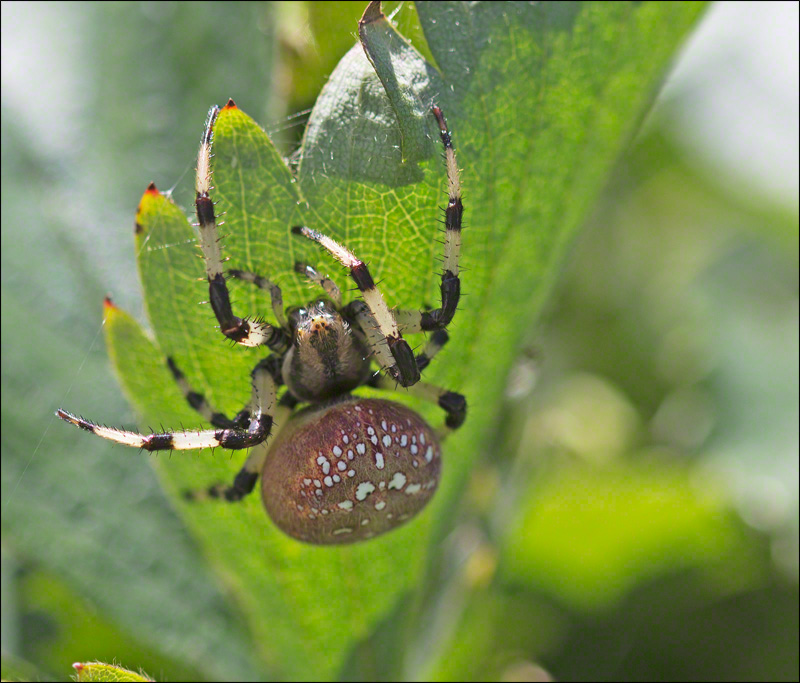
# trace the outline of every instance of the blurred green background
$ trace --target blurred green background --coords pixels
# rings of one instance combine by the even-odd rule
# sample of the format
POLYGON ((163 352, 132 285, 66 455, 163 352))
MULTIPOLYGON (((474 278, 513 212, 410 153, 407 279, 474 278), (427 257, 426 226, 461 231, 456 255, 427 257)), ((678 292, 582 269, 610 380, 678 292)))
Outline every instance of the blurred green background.
MULTIPOLYGON (((392 655, 397 679, 478 680, 798 680, 798 14, 797 3, 723 3, 711 7, 683 51, 642 129, 618 165, 576 245, 543 319, 513 321, 531 331, 507 390, 504 418, 470 485, 459 526, 449 535, 425 596, 426 615, 417 638, 392 655)), ((67 443, 52 410, 73 404, 116 425, 136 423, 113 377, 102 345, 102 296, 144 319, 132 245, 134 208, 149 180, 191 206, 195 147, 207 106, 230 97, 261 122, 287 155, 297 146, 308 110, 339 59, 352 45, 364 2, 343 3, 75 3, 6 3, 2 4, 2 650, 15 674, 65 679, 73 661, 112 660, 163 679, 256 677, 243 651, 240 671, 211 665, 193 655, 215 641, 233 653, 246 641, 240 624, 140 454, 109 459, 106 445, 89 439, 67 443), (176 591, 198 607, 198 631, 178 637, 168 628, 169 612, 142 615, 155 637, 144 640, 126 631, 115 611, 136 603, 138 592, 176 591), (126 560, 119 586, 94 599, 79 560, 84 549, 104 543, 126 560), (38 471, 56 469, 62 482, 35 509, 24 502, 42 493, 38 471), (96 516, 119 518, 110 537, 96 516)), ((412 4, 399 5, 399 29, 426 53, 412 4)), ((362 648, 378 659, 396 620, 362 648)), ((342 678, 367 678, 366 657, 355 657, 342 678)))

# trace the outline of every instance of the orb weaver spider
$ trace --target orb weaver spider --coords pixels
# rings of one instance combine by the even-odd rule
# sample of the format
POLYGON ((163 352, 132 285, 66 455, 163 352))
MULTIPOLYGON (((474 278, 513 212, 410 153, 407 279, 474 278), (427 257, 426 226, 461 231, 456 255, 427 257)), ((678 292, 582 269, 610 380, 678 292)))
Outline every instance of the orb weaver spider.
POLYGON ((211 188, 211 155, 214 127, 220 109, 211 108, 198 152, 195 207, 212 308, 222 334, 231 341, 249 347, 267 346, 272 353, 253 367, 251 402, 232 419, 213 409, 203 395, 193 390, 171 357, 166 363, 188 402, 215 429, 145 434, 102 426, 59 409, 56 416, 102 438, 149 451, 211 448, 252 449, 231 485, 209 487, 208 495, 237 502, 252 492, 260 475, 263 504, 271 519, 288 535, 311 544, 351 543, 386 532, 418 513, 432 497, 440 479, 441 459, 440 435, 411 409, 389 400, 360 398, 350 393, 361 385, 392 390, 399 384, 414 395, 437 403, 446 413, 444 432, 459 428, 467 416, 464 396, 420 381, 421 373, 448 340, 445 328, 455 315, 460 295, 459 262, 462 213, 460 178, 451 136, 440 108, 432 107, 444 148, 449 200, 445 212, 444 263, 440 286, 441 306, 433 310, 390 310, 365 263, 344 246, 305 225, 292 228, 293 233, 317 243, 348 270, 362 297, 343 305, 341 289, 309 264, 295 263, 295 270, 320 287, 324 294, 304 306, 284 310, 280 288, 259 274, 233 269, 224 271, 211 188), (277 325, 234 315, 225 276, 247 282, 269 293, 277 325), (432 332, 422 352, 416 356, 400 332, 432 332), (374 373, 373 359, 385 374, 374 373), (278 400, 278 389, 285 385, 286 390, 278 400))

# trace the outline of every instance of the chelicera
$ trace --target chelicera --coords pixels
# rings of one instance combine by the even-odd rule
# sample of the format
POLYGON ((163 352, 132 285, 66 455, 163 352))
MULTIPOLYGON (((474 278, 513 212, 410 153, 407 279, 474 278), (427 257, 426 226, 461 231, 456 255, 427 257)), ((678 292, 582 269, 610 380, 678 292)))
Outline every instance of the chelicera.
POLYGON ((57 416, 102 438, 150 451, 205 448, 250 449, 246 462, 229 486, 212 485, 207 494, 234 503, 252 492, 260 475, 263 503, 270 517, 286 534, 306 542, 320 544, 350 543, 375 536, 399 525, 419 512, 433 495, 440 479, 442 435, 461 426, 467 414, 464 396, 420 381, 421 373, 449 339, 445 329, 455 315, 460 293, 459 265, 462 207, 459 172, 450 134, 440 108, 431 109, 444 146, 449 199, 446 209, 440 307, 431 311, 389 309, 365 264, 344 246, 307 226, 292 227, 294 234, 314 241, 347 268, 362 297, 344 305, 339 287, 309 264, 295 263, 295 270, 319 286, 321 295, 307 305, 284 310, 280 288, 259 274, 232 269, 224 271, 211 188, 211 152, 214 127, 220 108, 211 108, 197 157, 196 211, 212 309, 224 337, 247 347, 267 346, 272 353, 253 367, 250 403, 232 419, 214 410, 200 393, 193 390, 171 357, 166 362, 189 403, 214 429, 145 434, 105 427, 58 409, 57 416), (234 315, 225 276, 245 281, 269 293, 276 324, 234 315), (445 412, 445 426, 435 431, 417 413, 393 401, 355 396, 351 392, 364 385, 394 391, 398 385, 424 399, 437 403, 445 412), (431 332, 422 353, 415 355, 401 333, 431 332), (383 373, 372 370, 375 362, 383 373))

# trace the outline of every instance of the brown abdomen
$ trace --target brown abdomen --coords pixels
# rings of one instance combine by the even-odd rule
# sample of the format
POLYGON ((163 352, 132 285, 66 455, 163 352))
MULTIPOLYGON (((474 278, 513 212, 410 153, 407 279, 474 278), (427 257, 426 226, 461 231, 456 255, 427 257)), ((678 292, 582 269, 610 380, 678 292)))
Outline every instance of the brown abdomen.
POLYGON ((402 405, 385 400, 348 397, 343 400, 306 409, 295 416, 272 444, 262 475, 262 496, 266 510, 275 523, 290 536, 310 543, 321 544, 351 543, 378 535, 402 524, 420 511, 432 496, 438 484, 441 464, 441 449, 435 433, 421 417, 402 405))

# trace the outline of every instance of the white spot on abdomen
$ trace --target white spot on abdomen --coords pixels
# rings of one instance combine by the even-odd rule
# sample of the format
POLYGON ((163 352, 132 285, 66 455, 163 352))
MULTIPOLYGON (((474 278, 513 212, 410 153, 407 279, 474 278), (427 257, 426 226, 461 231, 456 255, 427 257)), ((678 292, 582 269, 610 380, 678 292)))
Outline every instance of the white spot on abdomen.
POLYGON ((362 501, 366 499, 369 494, 375 490, 375 486, 370 482, 363 482, 358 485, 356 492, 356 498, 358 501, 362 501))
POLYGON ((389 483, 387 488, 391 489, 396 488, 394 489, 400 490, 405 485, 407 481, 407 477, 401 472, 397 472, 389 483))

